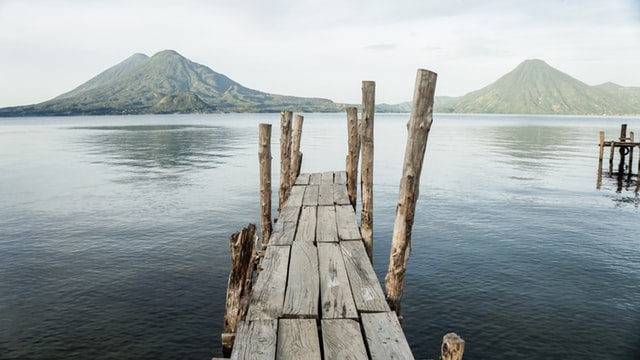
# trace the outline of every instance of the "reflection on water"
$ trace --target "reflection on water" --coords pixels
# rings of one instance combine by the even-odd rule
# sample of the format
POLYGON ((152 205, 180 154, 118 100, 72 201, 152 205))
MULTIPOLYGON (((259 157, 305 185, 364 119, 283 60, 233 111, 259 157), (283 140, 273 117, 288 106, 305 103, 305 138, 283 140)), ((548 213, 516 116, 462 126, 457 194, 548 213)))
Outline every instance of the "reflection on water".
POLYGON ((179 179, 184 173, 196 170, 213 169, 225 164, 235 148, 242 144, 243 137, 241 132, 233 128, 221 126, 187 125, 134 125, 128 126, 72 127, 72 129, 85 131, 86 135, 82 137, 78 145, 86 148, 87 152, 94 156, 92 163, 109 165, 124 171, 124 177, 118 180, 124 182, 165 180, 174 181, 179 179))

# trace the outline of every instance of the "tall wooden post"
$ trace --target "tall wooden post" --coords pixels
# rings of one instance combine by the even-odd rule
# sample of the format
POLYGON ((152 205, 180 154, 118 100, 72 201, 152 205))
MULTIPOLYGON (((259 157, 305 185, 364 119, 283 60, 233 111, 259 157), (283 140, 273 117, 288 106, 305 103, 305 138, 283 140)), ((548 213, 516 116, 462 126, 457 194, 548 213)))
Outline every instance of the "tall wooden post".
POLYGON ((405 273, 411 250, 411 233, 415 212, 415 207, 419 194, 419 185, 423 162, 428 136, 433 119, 432 115, 437 74, 428 70, 418 69, 413 100, 412 111, 408 125, 408 134, 397 208, 391 247, 389 268, 385 278, 386 292, 386 298, 390 308, 400 314, 401 300, 405 277, 405 273))
POLYGON ((374 142, 373 144, 374 130, 375 96, 375 82, 371 81, 362 81, 362 116, 360 128, 361 152, 362 163, 361 168, 361 199, 362 203, 361 218, 361 233, 367 254, 373 263, 373 175, 374 153, 374 142))
POLYGON ((455 333, 447 333, 443 338, 441 349, 441 353, 440 360, 462 360, 464 352, 465 346, 465 341, 459 336, 455 333))
MULTIPOLYGON (((620 146, 619 150, 620 158, 619 164, 618 167, 618 176, 619 178, 623 177, 624 173, 624 172, 626 149, 624 146, 620 146)), ((625 142, 626 140, 627 124, 622 124, 621 126, 620 139, 619 137, 620 142, 625 142)))
POLYGON ((272 206, 271 171, 271 163, 272 159, 271 152, 271 136, 272 124, 259 124, 259 148, 258 152, 260 168, 260 192, 261 214, 261 225, 262 247, 264 248, 269 241, 272 232, 271 211, 272 206))
POLYGON ((348 125, 348 153, 346 165, 347 183, 348 196, 351 204, 355 210, 357 199, 357 178, 360 149, 360 140, 358 132, 358 111, 356 107, 350 107, 346 109, 348 125))
POLYGON ((601 188, 602 180, 602 176, 603 160, 604 152, 605 132, 600 130, 599 135, 599 160, 598 165, 597 180, 597 184, 596 188, 599 189, 601 188))
MULTIPOLYGON (((630 181, 632 176, 633 170, 633 160, 634 146, 629 146, 629 154, 628 167, 629 171, 628 176, 628 180, 630 181)), ((633 130, 630 134, 629 139, 631 143, 635 143, 635 138, 633 130)))
POLYGON ((289 182, 289 178, 291 159, 290 157, 291 153, 291 129, 292 111, 285 111, 281 113, 281 122, 280 127, 281 131, 280 140, 280 152, 281 156, 280 167, 280 178, 279 201, 278 211, 281 210, 288 197, 290 188, 289 182))
POLYGON ((232 260, 232 268, 229 276, 227 289, 226 306, 222 336, 222 349, 225 357, 230 357, 234 342, 238 323, 245 319, 251 291, 254 262, 256 255, 256 247, 258 239, 256 232, 256 226, 250 223, 248 227, 231 235, 229 240, 232 260))
POLYGON ((302 153, 300 152, 302 129, 304 117, 301 115, 296 115, 294 121, 292 141, 291 150, 291 158, 289 178, 289 187, 291 188, 294 184, 297 178, 300 173, 302 158, 302 153))

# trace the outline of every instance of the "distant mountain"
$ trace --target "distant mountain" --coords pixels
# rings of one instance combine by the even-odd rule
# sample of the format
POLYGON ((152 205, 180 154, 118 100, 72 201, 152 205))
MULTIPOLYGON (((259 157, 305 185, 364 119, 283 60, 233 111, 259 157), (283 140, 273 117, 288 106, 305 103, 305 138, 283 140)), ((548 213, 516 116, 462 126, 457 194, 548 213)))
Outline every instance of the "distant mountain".
POLYGON ((294 97, 271 94, 247 88, 225 76, 197 63, 191 61, 172 50, 164 50, 150 57, 142 54, 135 54, 114 67, 110 68, 76 88, 51 100, 38 104, 0 109, 0 116, 102 115, 125 114, 176 113, 243 112, 278 112, 284 109, 301 112, 324 112, 341 110, 345 107, 327 99, 294 97))
POLYGON ((479 90, 469 93, 446 104, 441 104, 434 109, 439 112, 474 113, 548 114, 617 115, 640 114, 640 88, 629 88, 610 83, 597 86, 590 86, 550 66, 542 60, 525 60, 513 70, 489 85, 479 90))

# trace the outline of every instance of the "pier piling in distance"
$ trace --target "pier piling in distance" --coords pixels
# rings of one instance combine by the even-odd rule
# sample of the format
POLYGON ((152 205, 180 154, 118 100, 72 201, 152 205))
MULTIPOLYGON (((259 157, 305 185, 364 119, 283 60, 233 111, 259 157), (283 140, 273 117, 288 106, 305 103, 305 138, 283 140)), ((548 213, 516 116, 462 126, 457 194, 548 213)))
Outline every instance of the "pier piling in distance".
POLYGON ((400 314, 401 301, 405 278, 405 273, 411 250, 411 232, 415 214, 415 208, 419 193, 420 178, 428 136, 433 119, 433 105, 437 74, 427 70, 419 69, 417 74, 411 115, 408 125, 408 134, 397 206, 391 247, 389 268, 385 278, 386 294, 386 299, 391 309, 400 314))
POLYGON ((259 152, 258 150, 260 169, 260 192, 261 214, 261 225, 262 249, 266 246, 270 238, 272 230, 272 220, 271 211, 272 207, 271 170, 271 163, 272 159, 271 152, 271 136, 272 124, 259 124, 259 152))
POLYGON ((374 145, 373 141, 374 135, 375 92, 375 81, 362 81, 362 118, 360 124, 360 129, 361 161, 361 200, 362 204, 361 217, 361 234, 363 239, 364 245, 370 260, 373 262, 373 174, 374 152, 374 145))

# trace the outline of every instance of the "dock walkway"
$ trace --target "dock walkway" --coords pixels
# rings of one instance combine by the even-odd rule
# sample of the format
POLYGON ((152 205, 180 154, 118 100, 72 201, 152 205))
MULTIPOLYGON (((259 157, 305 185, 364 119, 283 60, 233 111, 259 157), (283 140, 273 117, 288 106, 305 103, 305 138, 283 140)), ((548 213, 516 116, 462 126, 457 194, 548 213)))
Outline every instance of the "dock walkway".
POLYGON ((252 291, 245 321, 239 322, 231 359, 414 359, 395 312, 391 311, 364 247, 354 210, 349 201, 346 185, 346 173, 342 171, 307 174, 301 174, 297 179, 275 225, 263 258, 258 267, 259 272, 252 291))

